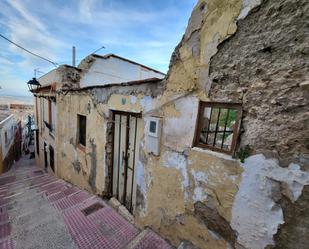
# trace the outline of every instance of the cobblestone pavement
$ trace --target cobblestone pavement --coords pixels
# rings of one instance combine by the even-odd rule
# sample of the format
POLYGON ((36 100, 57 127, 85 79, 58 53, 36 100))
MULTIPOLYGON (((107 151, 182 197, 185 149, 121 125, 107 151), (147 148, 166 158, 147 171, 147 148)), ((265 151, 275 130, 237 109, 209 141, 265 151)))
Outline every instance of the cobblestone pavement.
POLYGON ((38 248, 50 249, 57 248, 69 249, 124 248, 155 249, 159 248, 166 249, 172 248, 168 243, 155 233, 148 229, 141 231, 128 221, 101 199, 62 180, 48 174, 34 165, 34 161, 24 157, 15 163, 10 171, 0 176, 0 249, 4 249, 23 248, 27 249, 38 248))

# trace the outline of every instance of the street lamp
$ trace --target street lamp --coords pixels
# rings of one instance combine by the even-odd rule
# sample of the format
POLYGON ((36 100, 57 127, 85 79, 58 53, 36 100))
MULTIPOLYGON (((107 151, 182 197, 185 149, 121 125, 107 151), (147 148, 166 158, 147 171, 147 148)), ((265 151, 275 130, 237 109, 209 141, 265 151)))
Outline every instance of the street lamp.
POLYGON ((28 87, 30 92, 32 92, 39 89, 41 85, 36 79, 35 77, 33 78, 27 82, 28 87))

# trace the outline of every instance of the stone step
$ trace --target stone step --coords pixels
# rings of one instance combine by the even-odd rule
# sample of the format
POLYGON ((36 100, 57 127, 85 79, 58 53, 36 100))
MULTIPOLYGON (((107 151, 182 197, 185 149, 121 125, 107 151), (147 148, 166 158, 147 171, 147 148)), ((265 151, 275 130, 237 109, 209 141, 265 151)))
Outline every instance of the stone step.
POLYGON ((147 228, 147 229, 144 230, 139 233, 125 248, 126 249, 132 249, 136 248, 149 232, 151 232, 151 230, 147 228))
POLYGON ((155 232, 148 228, 146 228, 141 232, 127 245, 126 249, 144 249, 155 248, 166 249, 170 249, 174 248, 167 242, 157 234, 155 232))
MULTIPOLYGON (((173 248, 163 239, 149 228, 146 228, 137 235, 125 248, 128 249, 146 249, 153 248, 168 249, 173 248)), ((109 201, 108 204, 113 208, 122 216, 131 223, 134 224, 134 218, 132 214, 127 210, 125 206, 121 205, 121 204, 116 198, 112 197, 109 201)))
POLYGON ((195 246, 189 241, 182 241, 178 247, 176 248, 179 249, 199 249, 199 248, 195 246))

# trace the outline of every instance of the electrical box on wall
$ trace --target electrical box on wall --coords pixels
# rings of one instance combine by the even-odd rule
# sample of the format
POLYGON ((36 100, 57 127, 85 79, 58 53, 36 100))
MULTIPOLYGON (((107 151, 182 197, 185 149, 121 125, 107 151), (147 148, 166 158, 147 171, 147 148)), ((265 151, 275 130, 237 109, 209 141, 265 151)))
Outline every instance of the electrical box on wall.
POLYGON ((148 152, 158 156, 160 153, 160 148, 161 128, 161 118, 155 117, 149 117, 147 120, 147 134, 146 132, 147 138, 147 150, 148 152))

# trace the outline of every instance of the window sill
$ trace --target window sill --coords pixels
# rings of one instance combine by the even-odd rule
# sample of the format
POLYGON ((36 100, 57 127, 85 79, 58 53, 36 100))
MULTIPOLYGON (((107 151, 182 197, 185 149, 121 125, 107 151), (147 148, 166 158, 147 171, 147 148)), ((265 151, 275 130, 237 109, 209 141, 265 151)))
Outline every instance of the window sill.
POLYGON ((218 152, 210 150, 210 149, 198 147, 193 147, 192 150, 199 152, 206 153, 226 160, 235 161, 235 162, 239 160, 234 158, 230 155, 226 154, 222 152, 218 152))
POLYGON ((81 144, 78 144, 77 147, 79 150, 85 153, 86 151, 86 147, 81 144))

